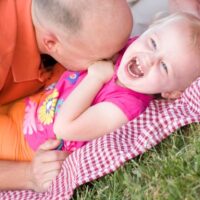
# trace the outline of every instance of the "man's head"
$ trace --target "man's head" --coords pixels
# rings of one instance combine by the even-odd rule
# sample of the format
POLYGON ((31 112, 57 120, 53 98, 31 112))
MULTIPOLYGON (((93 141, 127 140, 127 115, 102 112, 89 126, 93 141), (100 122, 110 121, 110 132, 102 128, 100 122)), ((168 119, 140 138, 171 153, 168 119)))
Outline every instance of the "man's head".
POLYGON ((161 93, 163 97, 171 98, 175 98, 179 97, 182 91, 192 83, 200 74, 200 21, 195 17, 189 14, 179 13, 181 14, 175 14, 160 20, 156 22, 143 34, 133 43, 128 48, 124 54, 118 70, 118 77, 121 83, 129 88, 139 92, 151 94, 161 93))
POLYGON ((82 70, 87 68, 93 61, 109 58, 123 47, 128 38, 132 28, 132 16, 126 0, 48 0, 50 1, 42 0, 32 0, 32 17, 35 28, 38 45, 40 51, 50 55, 67 68, 73 70, 82 70))

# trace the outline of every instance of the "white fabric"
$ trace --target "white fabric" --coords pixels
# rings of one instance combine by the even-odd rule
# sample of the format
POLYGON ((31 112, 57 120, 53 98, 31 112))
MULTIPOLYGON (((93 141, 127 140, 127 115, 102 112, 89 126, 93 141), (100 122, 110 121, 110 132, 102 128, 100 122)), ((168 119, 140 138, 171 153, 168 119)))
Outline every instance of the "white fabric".
POLYGON ((134 21, 134 25, 132 35, 139 35, 146 30, 153 20, 156 13, 161 12, 168 12, 168 0, 140 0, 136 3, 130 3, 131 8, 133 15, 134 21))

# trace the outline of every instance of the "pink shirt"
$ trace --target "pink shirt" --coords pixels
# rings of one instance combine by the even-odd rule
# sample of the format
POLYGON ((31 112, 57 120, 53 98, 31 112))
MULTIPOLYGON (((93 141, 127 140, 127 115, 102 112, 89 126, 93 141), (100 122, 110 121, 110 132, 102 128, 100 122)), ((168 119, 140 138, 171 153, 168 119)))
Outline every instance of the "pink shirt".
MULTIPOLYGON (((64 101, 71 92, 81 81, 85 76, 88 72, 81 72, 83 73, 76 72, 66 71, 61 77, 57 83, 48 87, 40 97, 36 96, 38 98, 31 97, 26 99, 26 104, 25 117, 24 122, 23 131, 28 142, 34 151, 38 148, 38 146, 48 139, 56 137, 53 131, 53 123, 56 117, 60 107, 64 101)), ((122 87, 116 84, 116 80, 117 78, 116 74, 119 63, 120 63, 122 54, 121 54, 117 62, 114 76, 108 83, 104 85, 95 98, 92 105, 102 102, 110 102, 114 104, 123 111, 129 121, 136 117, 143 112, 153 97, 145 94, 138 93, 129 89, 122 87)), ((85 144, 85 142, 79 142, 65 141, 64 149, 71 152, 85 144)))

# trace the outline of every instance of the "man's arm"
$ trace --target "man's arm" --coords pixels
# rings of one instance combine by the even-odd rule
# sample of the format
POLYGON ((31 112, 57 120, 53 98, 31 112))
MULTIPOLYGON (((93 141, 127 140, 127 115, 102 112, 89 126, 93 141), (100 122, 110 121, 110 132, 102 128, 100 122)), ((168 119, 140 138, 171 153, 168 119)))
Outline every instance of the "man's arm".
POLYGON ((34 190, 38 192, 43 192, 47 190, 50 185, 52 181, 59 173, 61 169, 63 161, 65 160, 68 154, 66 152, 58 151, 53 150, 59 145, 59 141, 55 140, 49 140, 41 145, 35 155, 34 159, 30 162, 7 161, 0 161, 0 190, 6 190, 25 189, 29 189, 34 190))
POLYGON ((29 172, 30 166, 30 162, 24 162, 6 161, 0 161, 0 172, 1 170, 0 177, 0 188, 1 190, 20 189, 33 189, 31 186, 29 179, 30 178, 28 174, 29 172))

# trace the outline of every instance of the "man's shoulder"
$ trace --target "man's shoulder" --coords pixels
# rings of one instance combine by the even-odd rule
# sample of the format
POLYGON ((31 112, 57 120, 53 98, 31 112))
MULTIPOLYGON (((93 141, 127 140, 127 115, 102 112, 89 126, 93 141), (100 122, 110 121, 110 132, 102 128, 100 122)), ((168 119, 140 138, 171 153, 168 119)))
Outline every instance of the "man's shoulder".
POLYGON ((7 75, 11 65, 14 51, 17 33, 16 32, 17 28, 16 17, 16 2, 13 0, 2 0, 4 1, 0 1, 0 11, 1 15, 0 22, 1 31, 0 32, 0 54, 1 70, 0 79, 1 77, 0 85, 0 89, 3 87, 5 79, 6 79, 7 75))

